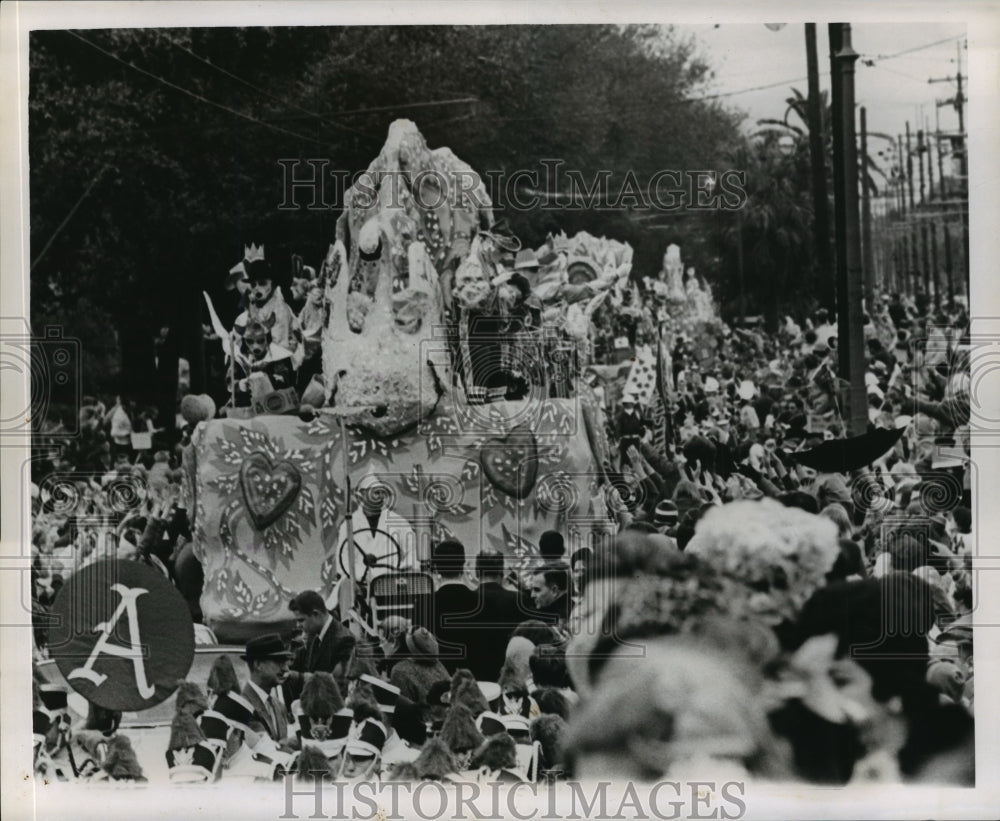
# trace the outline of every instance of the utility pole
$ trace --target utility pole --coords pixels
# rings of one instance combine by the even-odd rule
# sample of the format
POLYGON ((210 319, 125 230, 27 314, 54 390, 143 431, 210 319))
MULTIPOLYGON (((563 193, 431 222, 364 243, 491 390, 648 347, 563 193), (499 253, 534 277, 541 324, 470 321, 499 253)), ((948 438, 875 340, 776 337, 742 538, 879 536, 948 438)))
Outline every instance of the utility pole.
MULTIPOLYGON (((943 101, 937 105, 952 103, 958 118, 958 139, 954 153, 959 157, 960 173, 959 192, 964 191, 965 204, 959 204, 959 208, 962 230, 962 238, 965 267, 965 282, 967 287, 971 270, 969 243, 968 206, 969 186, 968 154, 964 118, 964 107, 966 101, 964 95, 964 77, 962 71, 962 58, 963 42, 957 44, 957 72, 955 77, 930 78, 927 83, 956 82, 957 92, 952 100, 943 101)), ((945 248, 949 280, 949 303, 954 295, 953 262, 951 258, 950 235, 946 223, 945 230, 945 248)))
POLYGON ((971 274, 968 215, 968 206, 970 193, 967 142, 964 121, 964 101, 962 66, 962 44, 960 41, 957 45, 957 92, 955 103, 957 113, 961 145, 960 161, 961 175, 964 186, 966 205, 960 206, 961 212, 963 239, 963 247, 966 264, 966 274, 965 281, 968 287, 971 274))
MULTIPOLYGON (((938 217, 934 216, 929 225, 931 252, 931 278, 935 308, 940 309, 941 303, 937 237, 938 231, 938 217)), ((934 184, 932 154, 933 144, 929 137, 929 123, 925 122, 925 130, 928 136, 925 144, 929 200, 934 201, 934 184)))
POLYGON ((832 313, 836 310, 836 283, 832 266, 825 156, 823 148, 822 117, 815 23, 805 23, 808 84, 807 115, 808 119, 812 189, 814 204, 814 239, 816 248, 820 290, 819 296, 821 305, 832 313))
POLYGON ((863 105, 860 109, 860 137, 861 153, 860 172, 862 222, 862 239, 865 297, 867 301, 868 310, 873 310, 875 285, 874 256, 872 245, 872 237, 871 224, 872 220, 868 172, 867 123, 866 109, 863 105))
MULTIPOLYGON (((951 240, 950 220, 946 212, 943 226, 943 241, 944 259, 947 288, 947 299, 946 306, 950 306, 955 294, 951 240)), ((939 189, 939 196, 943 209, 947 212, 950 208, 947 204, 948 195, 945 184, 943 161, 942 139, 940 125, 940 108, 943 101, 937 101, 935 106, 936 122, 936 141, 939 189)))
POLYGON ((914 180, 910 124, 907 120, 906 125, 906 172, 908 187, 910 215, 911 219, 908 223, 908 234, 910 242, 912 262, 911 275, 912 288, 911 295, 915 296, 919 289, 918 277, 919 261, 919 254, 914 225, 912 224, 915 213, 914 180))
MULTIPOLYGON (((925 293, 929 299, 931 293, 930 284, 930 270, 928 250, 928 240, 926 219, 919 220, 920 228, 921 247, 922 255, 923 285, 925 293)), ((926 191, 924 169, 924 153, 926 149, 924 142, 924 133, 922 129, 918 129, 917 136, 917 158, 919 177, 920 205, 926 214, 926 191)))
POLYGON ((855 63, 859 55, 852 48, 850 23, 830 23, 828 27, 832 76, 832 92, 834 153, 837 294, 838 312, 838 345, 840 378, 848 383, 848 428, 851 435, 860 435, 868 430, 868 407, 865 380, 865 363, 862 296, 863 282, 861 259, 858 193, 858 171, 855 117, 855 92, 854 85, 855 63))
POLYGON ((897 135, 897 141, 900 173, 899 178, 899 196, 901 220, 900 225, 901 257, 900 275, 898 287, 902 293, 912 295, 911 275, 916 265, 912 260, 912 250, 910 240, 908 214, 913 210, 907 208, 907 187, 911 178, 911 167, 908 163, 904 166, 904 159, 908 155, 904 152, 902 135, 897 135))

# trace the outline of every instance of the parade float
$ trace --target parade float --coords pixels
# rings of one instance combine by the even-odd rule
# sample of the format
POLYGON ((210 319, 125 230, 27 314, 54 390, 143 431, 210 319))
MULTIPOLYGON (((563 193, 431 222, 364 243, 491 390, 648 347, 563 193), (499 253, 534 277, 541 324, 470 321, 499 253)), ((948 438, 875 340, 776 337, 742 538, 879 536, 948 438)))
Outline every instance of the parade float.
POLYGON ((632 265, 629 246, 587 235, 552 237, 538 252, 512 245, 512 238, 494 230, 491 206, 478 175, 447 148, 430 149, 413 122, 393 122, 384 148, 347 195, 331 246, 317 278, 323 294, 322 377, 308 388, 309 409, 278 401, 273 413, 265 396, 251 408, 229 408, 225 417, 197 423, 186 457, 186 492, 196 555, 205 570, 200 610, 220 640, 240 640, 261 630, 289 624, 288 599, 305 588, 331 597, 339 578, 363 572, 350 560, 351 527, 344 528, 357 508, 355 488, 378 489, 384 513, 401 525, 386 536, 397 554, 381 557, 389 567, 405 553, 425 562, 434 539, 460 539, 471 556, 482 550, 503 552, 514 569, 536 554, 539 535, 550 528, 563 532, 570 546, 586 544, 592 531, 610 526, 601 489, 608 451, 602 408, 576 374, 590 356, 592 315, 606 299, 620 299, 632 265))

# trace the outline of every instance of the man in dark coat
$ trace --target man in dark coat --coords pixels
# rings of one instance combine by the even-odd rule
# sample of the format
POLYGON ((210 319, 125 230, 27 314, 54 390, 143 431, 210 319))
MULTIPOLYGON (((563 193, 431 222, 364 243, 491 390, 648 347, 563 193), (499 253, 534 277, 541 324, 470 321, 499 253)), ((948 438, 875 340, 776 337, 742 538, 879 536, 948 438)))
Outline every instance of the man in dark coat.
POLYGON ((534 576, 531 582, 530 594, 534 602, 534 607, 531 616, 547 623, 565 624, 573 607, 570 591, 570 574, 568 568, 556 566, 544 568, 534 576))
POLYGON ((476 678, 482 681, 496 681, 504 662, 507 644, 515 627, 529 617, 521 610, 519 593, 504 586, 504 556, 498 553, 482 553, 477 557, 476 568, 480 581, 477 612, 466 617, 471 624, 470 632, 472 640, 467 650, 466 664, 476 678))
POLYGON ((439 582, 433 597, 432 614, 427 624, 418 625, 427 627, 438 639, 440 648, 440 660, 449 673, 453 674, 456 669, 466 667, 471 644, 475 642, 476 635, 470 622, 478 608, 479 600, 478 591, 469 586, 463 577, 465 566, 465 548, 460 542, 453 540, 444 540, 433 547, 431 562, 433 572, 438 576, 439 582))
POLYGON ((298 594, 288 605, 295 616, 297 624, 306 638, 306 643, 297 653, 290 667, 295 674, 290 678, 301 688, 301 676, 308 673, 325 672, 333 674, 342 693, 346 692, 347 672, 355 645, 354 636, 328 612, 322 596, 315 591, 308 590, 298 594))

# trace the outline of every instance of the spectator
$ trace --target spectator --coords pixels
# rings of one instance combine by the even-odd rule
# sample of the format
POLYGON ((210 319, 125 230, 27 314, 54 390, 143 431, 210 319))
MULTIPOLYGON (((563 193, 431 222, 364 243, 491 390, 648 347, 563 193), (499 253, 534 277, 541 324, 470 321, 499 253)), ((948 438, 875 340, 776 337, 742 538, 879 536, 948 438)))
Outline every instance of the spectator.
POLYGON ((291 669, 301 677, 309 673, 324 672, 332 674, 342 692, 346 692, 347 680, 347 669, 355 647, 355 639, 347 629, 329 613, 322 597, 316 591, 306 590, 294 597, 288 605, 295 618, 296 624, 305 639, 305 645, 296 653, 291 669))
POLYGON ((479 592, 471 587, 465 574, 465 546, 456 540, 445 540, 435 545, 432 550, 431 566, 439 581, 434 594, 429 624, 424 624, 436 637, 440 645, 440 661, 450 673, 468 665, 471 653, 470 649, 478 640, 478 635, 468 620, 479 610, 479 592))
POLYGON ((407 657, 401 659, 393 666, 390 682, 400 689, 400 694, 421 707, 426 707, 428 696, 435 684, 450 681, 451 676, 438 659, 439 647, 436 638, 424 627, 410 629, 405 635, 405 642, 407 657))
POLYGON ((534 606, 532 615, 546 622, 564 624, 569 617, 572 607, 569 572, 563 568, 546 568, 533 576, 530 591, 534 606))
POLYGON ((564 560, 565 550, 565 544, 563 536, 558 532, 553 530, 549 530, 542 533, 539 540, 539 552, 545 566, 559 564, 564 560))

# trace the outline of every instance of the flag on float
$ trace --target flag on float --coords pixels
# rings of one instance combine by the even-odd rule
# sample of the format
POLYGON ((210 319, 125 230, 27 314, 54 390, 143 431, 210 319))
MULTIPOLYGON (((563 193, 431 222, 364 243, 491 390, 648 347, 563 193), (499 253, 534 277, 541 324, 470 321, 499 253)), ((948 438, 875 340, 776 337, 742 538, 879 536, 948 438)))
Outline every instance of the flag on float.
POLYGON ((661 338, 657 344, 654 388, 651 393, 649 404, 649 417, 653 438, 652 444, 657 454, 662 455, 666 454, 668 444, 671 440, 670 433, 670 423, 667 407, 667 399, 670 383, 670 358, 661 338))

